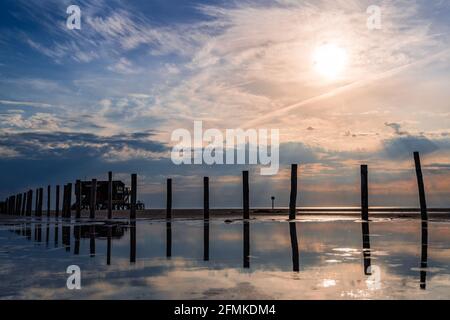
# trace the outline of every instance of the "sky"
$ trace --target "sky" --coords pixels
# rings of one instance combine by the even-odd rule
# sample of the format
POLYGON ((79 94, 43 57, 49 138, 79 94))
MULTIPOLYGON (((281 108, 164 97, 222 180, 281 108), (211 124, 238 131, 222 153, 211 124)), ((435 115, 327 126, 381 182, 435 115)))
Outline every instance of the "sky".
POLYGON ((288 206, 290 163, 299 163, 299 206, 359 205, 359 164, 369 164, 370 205, 419 206, 412 151, 421 151, 429 207, 450 206, 450 21, 450 2, 417 0, 381 1, 346 0, 330 1, 279 0, 272 1, 116 0, 56 1, 2 0, 0 13, 0 199, 29 189, 93 178, 104 180, 111 169, 117 178, 129 183, 131 173, 138 173, 138 196, 149 208, 165 207, 165 180, 170 177, 174 180, 174 207, 202 207, 202 176, 211 176, 211 207, 239 207, 241 203, 241 170, 250 169, 251 206, 268 207, 273 194, 277 206, 288 206), (179 128, 193 130, 193 122, 202 120, 204 128, 231 129, 280 129, 280 172, 273 176, 260 176, 258 165, 174 165, 170 159, 172 131, 179 128), (316 52, 328 45, 345 52, 345 63, 338 74, 331 76, 318 71, 325 65, 316 52), (78 5, 81 10, 81 30, 69 30, 66 25, 68 5, 78 5), (367 28, 367 7, 380 6, 380 29, 367 28))

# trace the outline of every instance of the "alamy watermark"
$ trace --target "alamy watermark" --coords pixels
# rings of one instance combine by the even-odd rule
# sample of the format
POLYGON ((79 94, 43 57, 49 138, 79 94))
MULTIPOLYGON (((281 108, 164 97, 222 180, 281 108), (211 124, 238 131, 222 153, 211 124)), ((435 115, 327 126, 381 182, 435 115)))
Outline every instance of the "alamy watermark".
POLYGON ((66 12, 69 16, 66 21, 66 25, 69 30, 81 30, 81 10, 79 6, 75 5, 71 5, 67 8, 66 12))
POLYGON ((75 265, 71 265, 67 267, 66 273, 70 275, 66 281, 66 285, 69 290, 80 290, 81 288, 81 270, 79 266, 75 265))
POLYGON ((261 175, 274 175, 278 173, 279 167, 279 129, 250 129, 246 130, 240 129, 226 129, 224 133, 218 129, 211 129, 203 130, 203 121, 194 121, 194 131, 192 136, 190 131, 186 129, 177 129, 172 132, 171 139, 172 142, 178 142, 173 148, 171 154, 172 162, 177 165, 188 164, 200 165, 202 164, 211 165, 215 164, 224 165, 238 164, 242 165, 246 164, 253 165, 259 164, 263 166, 260 170, 261 175))

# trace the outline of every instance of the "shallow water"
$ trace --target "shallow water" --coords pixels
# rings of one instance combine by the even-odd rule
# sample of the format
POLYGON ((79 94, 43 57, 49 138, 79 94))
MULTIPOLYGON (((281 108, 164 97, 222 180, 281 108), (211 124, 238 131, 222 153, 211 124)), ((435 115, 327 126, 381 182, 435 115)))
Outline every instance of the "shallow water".
POLYGON ((226 223, 223 219, 213 219, 206 224, 201 220, 180 219, 168 223, 164 220, 139 220, 133 225, 126 221, 102 222, 39 220, 5 220, 0 222, 0 299, 450 299, 450 221, 431 220, 426 225, 415 219, 374 219, 369 225, 350 217, 325 217, 303 216, 294 223, 278 218, 264 217, 245 222, 238 220, 226 223), (81 269, 81 290, 69 290, 66 286, 67 277, 66 268, 70 265, 78 265, 81 269))

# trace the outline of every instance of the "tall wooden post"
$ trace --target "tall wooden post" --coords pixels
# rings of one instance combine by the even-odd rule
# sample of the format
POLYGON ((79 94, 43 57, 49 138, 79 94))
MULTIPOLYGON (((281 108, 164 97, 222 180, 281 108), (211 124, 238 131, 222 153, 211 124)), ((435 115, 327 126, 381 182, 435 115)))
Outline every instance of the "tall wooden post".
POLYGON ((297 164, 292 164, 291 169, 291 189, 290 193, 289 214, 289 219, 294 220, 292 219, 296 219, 296 210, 297 190, 297 174, 298 168, 297 164))
POLYGON ((76 219, 80 219, 81 217, 81 196, 82 192, 81 188, 81 182, 80 180, 76 180, 75 190, 76 200, 76 219))
POLYGON ((97 190, 97 181, 96 179, 92 179, 91 185, 90 200, 90 219, 95 219, 96 206, 97 200, 96 202, 97 190))
POLYGON ((112 175, 112 171, 108 172, 108 219, 112 219, 112 200, 113 188, 112 175))
POLYGON ((63 218, 67 218, 67 200, 68 194, 67 189, 68 189, 67 185, 64 185, 63 190, 63 195, 62 212, 62 216, 63 218))
POLYGON ((60 186, 58 185, 56 186, 55 203, 55 217, 58 218, 59 216, 60 199, 60 186))
POLYGON ((172 219, 172 179, 167 179, 167 199, 166 214, 166 218, 168 219, 172 219))
POLYGON ((207 220, 209 219, 209 181, 209 177, 204 177, 204 219, 207 220))
POLYGON ((23 195, 20 194, 16 195, 16 200, 15 215, 20 215, 21 204, 22 198, 21 200, 22 196, 23 195))
POLYGON ((136 212, 137 192, 137 174, 132 174, 131 177, 131 194, 130 213, 130 219, 136 219, 136 212))
POLYGON ((243 171, 243 219, 249 219, 250 215, 249 210, 249 172, 247 171, 243 171))
POLYGON ((361 216, 362 220, 367 221, 369 220, 368 207, 368 166, 366 165, 361 165, 361 216))
POLYGON ((71 212, 72 194, 72 183, 68 183, 67 186, 67 217, 70 218, 71 218, 71 212))
POLYGON ((38 214, 38 210, 39 194, 39 189, 36 189, 35 203, 35 207, 34 214, 36 217, 38 214))
POLYGON ((22 203, 21 216, 25 216, 26 212, 26 207, 27 197, 27 193, 25 193, 27 192, 23 193, 23 199, 22 203))
POLYGON ((43 188, 39 188, 39 192, 38 209, 38 216, 40 217, 42 216, 43 200, 43 188))
POLYGON ((33 194, 33 190, 29 190, 28 192, 27 199, 27 203, 26 216, 31 216, 32 214, 32 208, 33 194))
POLYGON ((424 184, 421 166, 420 157, 419 152, 414 152, 414 157, 416 173, 419 192, 419 196, 421 212, 421 216, 422 220, 428 220, 427 207, 426 201, 424 184))
POLYGON ((51 187, 52 186, 48 185, 47 190, 47 217, 50 217, 51 207, 51 187))

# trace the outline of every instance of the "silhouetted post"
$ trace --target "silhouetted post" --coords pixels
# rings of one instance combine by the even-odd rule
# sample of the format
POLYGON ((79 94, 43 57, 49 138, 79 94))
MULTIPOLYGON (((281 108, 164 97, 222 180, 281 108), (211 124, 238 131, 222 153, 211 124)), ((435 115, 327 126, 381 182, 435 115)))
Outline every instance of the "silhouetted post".
POLYGON ((15 211, 15 215, 20 215, 21 204, 22 200, 22 195, 20 194, 19 193, 16 197, 16 204, 15 211))
POLYGON ((204 177, 204 218, 205 220, 209 219, 209 177, 204 177))
POLYGON ((26 216, 31 216, 32 214, 32 206, 33 194, 33 190, 29 190, 28 192, 27 199, 27 203, 26 216))
POLYGON ((247 171, 243 171, 243 219, 248 219, 250 218, 249 209, 249 172, 247 171))
POLYGON ((71 218, 71 210, 72 188, 72 183, 68 183, 67 186, 67 217, 70 218, 71 218))
POLYGON ((25 216, 26 212, 26 207, 27 197, 27 193, 25 193, 27 192, 23 193, 23 199, 22 203, 21 216, 25 216))
POLYGON ((296 223, 294 222, 290 222, 289 225, 290 231, 291 245, 292 251, 293 271, 295 272, 299 272, 299 253, 297 235, 296 227, 296 223))
POLYGON ((371 256, 370 249, 371 251, 370 240, 370 235, 369 222, 367 221, 363 221, 362 224, 362 230, 363 250, 363 254, 364 274, 367 275, 371 275, 371 256))
POLYGON ((419 192, 419 196, 421 211, 421 216, 422 220, 428 220, 427 208, 426 201, 424 184, 422 172, 419 152, 414 152, 414 156, 416 173, 419 192))
POLYGON ((113 188, 112 175, 112 171, 108 172, 108 219, 112 219, 112 198, 113 188))
POLYGON ((92 179, 91 185, 90 200, 90 219, 95 219, 96 207, 96 203, 97 185, 97 181, 96 179, 92 179))
POLYGON ((43 188, 39 188, 39 193, 38 210, 38 216, 40 217, 42 216, 43 200, 43 188))
POLYGON ((56 186, 55 203, 55 218, 58 218, 59 216, 60 199, 60 186, 58 185, 56 186))
POLYGON ((273 211, 274 209, 274 204, 275 198, 273 195, 271 198, 272 208, 273 211))
POLYGON ((166 257, 169 258, 172 256, 172 224, 170 219, 168 219, 166 223, 166 257))
POLYGON ((47 217, 50 217, 51 207, 51 187, 52 186, 48 185, 47 190, 47 217))
POLYGON ((206 220, 205 218, 204 225, 204 261, 209 261, 209 220, 206 220))
POLYGON ((297 164, 292 164, 291 169, 291 189, 290 194, 289 215, 289 219, 294 220, 292 219, 296 219, 296 210, 297 190, 297 174, 298 168, 297 164))
POLYGON ((135 218, 136 220, 136 212, 137 192, 137 174, 132 174, 131 177, 131 196, 130 215, 130 219, 134 220, 135 218))
POLYGON ((67 201, 68 194, 67 189, 68 191, 68 186, 66 185, 64 185, 63 192, 63 197, 62 212, 62 216, 63 218, 67 218, 67 205, 68 199, 67 201))
POLYGON ((136 261, 136 221, 132 221, 131 223, 130 230, 130 263, 135 263, 136 261))
POLYGON ((368 166, 366 165, 361 165, 361 216, 362 220, 367 221, 369 220, 368 207, 368 166))
POLYGON ((34 215, 37 216, 38 214, 38 210, 39 194, 39 189, 36 189, 35 206, 34 215))
POLYGON ((80 180, 76 180, 75 190, 76 202, 76 219, 80 219, 81 217, 81 196, 82 192, 81 187, 81 182, 80 180))
POLYGON ((168 219, 172 219, 172 179, 167 179, 167 201, 166 214, 166 218, 168 219))
POLYGON ((243 224, 243 267, 246 268, 250 268, 250 225, 248 221, 244 221, 243 224))
POLYGON ((427 266, 428 246, 428 223, 426 220, 422 221, 421 232, 421 261, 420 282, 420 288, 424 290, 426 289, 426 278, 427 274, 426 270, 427 266))

